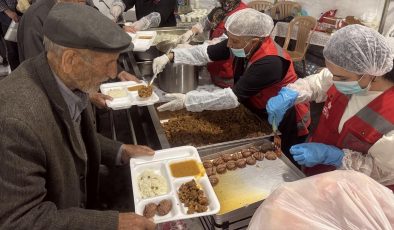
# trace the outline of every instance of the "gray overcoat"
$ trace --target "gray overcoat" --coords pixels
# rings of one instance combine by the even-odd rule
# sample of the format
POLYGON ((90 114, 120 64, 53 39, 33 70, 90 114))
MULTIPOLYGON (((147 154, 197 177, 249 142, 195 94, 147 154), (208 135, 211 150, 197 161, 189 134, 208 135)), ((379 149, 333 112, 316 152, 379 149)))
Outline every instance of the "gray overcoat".
POLYGON ((97 196, 99 163, 113 166, 120 144, 102 136, 98 136, 95 131, 95 125, 90 106, 81 114, 81 132, 86 147, 87 155, 83 152, 76 133, 66 104, 59 90, 55 79, 49 67, 45 54, 43 53, 24 62, 6 78, 0 82, 0 229, 4 230, 29 229, 68 229, 72 230, 103 229, 117 229, 118 219, 118 211, 98 211, 91 209, 96 201, 97 196))

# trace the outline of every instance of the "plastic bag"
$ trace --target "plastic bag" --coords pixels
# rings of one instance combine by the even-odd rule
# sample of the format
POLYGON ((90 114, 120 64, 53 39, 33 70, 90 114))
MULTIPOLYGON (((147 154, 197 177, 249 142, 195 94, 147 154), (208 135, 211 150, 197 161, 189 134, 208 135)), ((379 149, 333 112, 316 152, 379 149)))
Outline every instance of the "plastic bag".
POLYGON ((199 91, 195 90, 191 91, 186 94, 185 102, 185 106, 188 111, 195 112, 201 112, 205 110, 220 110, 236 108, 239 104, 237 96, 233 92, 231 88, 227 88, 223 89, 214 90, 213 92, 209 92, 204 90, 199 91))
POLYGON ((261 229, 267 230, 294 229, 339 229, 355 230, 363 229, 380 230, 378 229, 386 230, 393 229, 394 225, 394 196, 392 191, 378 183, 371 178, 361 173, 350 170, 337 170, 334 171, 306 178, 295 182, 285 183, 273 192, 263 203, 257 210, 252 218, 248 229, 254 230, 261 229))
POLYGON ((16 23, 16 22, 12 20, 4 37, 5 40, 13 42, 17 42, 17 32, 19 23, 16 23))

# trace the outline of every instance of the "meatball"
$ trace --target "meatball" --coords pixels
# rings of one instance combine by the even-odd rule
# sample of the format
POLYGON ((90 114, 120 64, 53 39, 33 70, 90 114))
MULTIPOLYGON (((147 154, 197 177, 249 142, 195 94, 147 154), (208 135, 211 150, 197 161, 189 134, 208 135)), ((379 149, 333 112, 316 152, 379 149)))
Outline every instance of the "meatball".
POLYGON ((234 153, 232 156, 233 160, 236 161, 239 159, 242 159, 243 157, 242 153, 240 152, 236 152, 238 153, 234 153))
POLYGON ((238 159, 236 162, 237 167, 240 168, 245 168, 246 166, 246 160, 244 159, 238 159))
POLYGON ((206 168, 212 168, 213 167, 213 163, 209 160, 205 161, 203 163, 204 168, 208 169, 206 168))
POLYGON ((232 156, 229 154, 224 154, 223 153, 222 158, 225 162, 231 161, 229 160, 232 160, 232 156))
POLYGON ((257 152, 253 153, 253 156, 256 160, 261 161, 264 159, 264 153, 260 152, 257 152))
POLYGON ((205 169, 207 176, 215 175, 216 173, 216 168, 214 167, 210 167, 212 168, 206 168, 206 171, 205 169))
POLYGON ((227 169, 230 170, 235 170, 237 168, 236 163, 235 161, 231 160, 232 161, 228 161, 226 164, 227 169))
POLYGON ((208 177, 211 184, 213 186, 217 185, 219 182, 219 180, 217 176, 213 175, 208 177))
POLYGON ((167 199, 166 200, 162 200, 157 207, 157 213, 159 216, 163 216, 167 214, 171 211, 172 207, 172 203, 171 200, 167 199))
POLYGON ((143 216, 145 216, 147 218, 151 218, 156 214, 157 206, 155 203, 150 203, 146 205, 143 212, 143 216))
POLYGON ((216 172, 219 174, 224 174, 226 171, 226 164, 221 164, 216 167, 216 172))
POLYGON ((224 163, 224 160, 220 157, 213 160, 213 165, 216 166, 217 166, 224 163))
POLYGON ((246 158, 246 163, 249 165, 255 165, 256 164, 256 160, 253 156, 249 156, 251 157, 246 158))
POLYGON ((250 157, 252 154, 252 152, 247 150, 248 151, 243 151, 242 154, 244 158, 250 157))
POLYGON ((257 147, 250 147, 249 150, 254 153, 259 151, 257 147))
POLYGON ((267 151, 265 154, 265 158, 269 160, 276 160, 277 158, 277 156, 275 152, 271 151, 267 151))

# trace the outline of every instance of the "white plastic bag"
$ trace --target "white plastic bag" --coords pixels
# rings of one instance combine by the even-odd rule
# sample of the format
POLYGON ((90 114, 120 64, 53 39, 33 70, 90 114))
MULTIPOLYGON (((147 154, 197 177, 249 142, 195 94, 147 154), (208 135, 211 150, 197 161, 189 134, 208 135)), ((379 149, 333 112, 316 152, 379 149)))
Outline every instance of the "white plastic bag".
POLYGON ((297 181, 283 184, 270 195, 256 211, 249 225, 249 230, 268 230, 295 229, 299 230, 308 229, 317 229, 322 230, 335 229, 360 230, 358 229, 371 230, 389 230, 394 228, 394 196, 391 190, 383 186, 364 174, 350 170, 336 170, 336 171, 325 173, 310 177, 297 181))
POLYGON ((19 23, 16 23, 16 22, 12 20, 4 37, 4 39, 8 41, 17 42, 17 32, 19 23))

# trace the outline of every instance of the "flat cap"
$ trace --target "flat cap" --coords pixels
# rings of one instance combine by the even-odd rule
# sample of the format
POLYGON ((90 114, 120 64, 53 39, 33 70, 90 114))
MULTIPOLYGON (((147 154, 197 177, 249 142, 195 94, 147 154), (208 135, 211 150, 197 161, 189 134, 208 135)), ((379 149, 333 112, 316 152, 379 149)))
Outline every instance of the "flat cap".
POLYGON ((70 48, 87 49, 102 52, 120 52, 131 45, 131 37, 112 21, 106 17, 97 10, 89 6, 72 3, 57 3, 50 11, 44 23, 43 30, 45 36, 55 43, 70 48))

